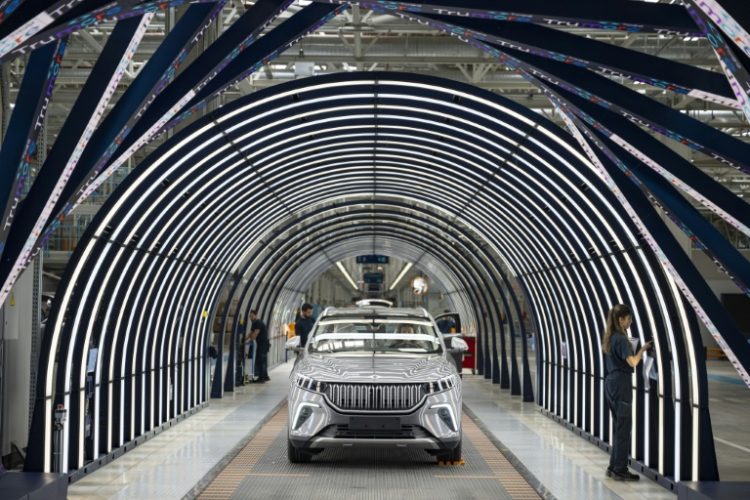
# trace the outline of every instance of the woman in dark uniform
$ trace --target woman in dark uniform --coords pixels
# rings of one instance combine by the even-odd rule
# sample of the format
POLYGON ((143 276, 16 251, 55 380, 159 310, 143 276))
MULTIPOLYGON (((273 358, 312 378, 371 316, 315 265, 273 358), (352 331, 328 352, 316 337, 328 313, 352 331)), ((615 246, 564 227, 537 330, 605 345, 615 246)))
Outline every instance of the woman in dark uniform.
POLYGON ((638 475, 630 472, 627 467, 629 450, 631 440, 632 396, 632 383, 631 376, 635 368, 642 359, 643 352, 651 348, 651 342, 645 343, 635 355, 633 353, 630 341, 626 333, 632 322, 632 312, 629 306, 621 304, 617 304, 609 311, 602 343, 602 348, 605 355, 605 397, 613 419, 613 437, 612 442, 610 464, 607 470, 607 476, 623 481, 635 481, 639 479, 638 475))

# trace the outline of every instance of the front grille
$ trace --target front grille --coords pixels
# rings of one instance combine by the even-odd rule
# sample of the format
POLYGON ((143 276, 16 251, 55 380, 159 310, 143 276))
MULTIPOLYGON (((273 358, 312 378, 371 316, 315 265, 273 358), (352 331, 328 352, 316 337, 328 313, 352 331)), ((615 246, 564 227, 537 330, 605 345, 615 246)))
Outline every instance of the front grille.
POLYGON ((346 425, 336 425, 334 437, 339 438, 374 439, 413 439, 416 437, 415 432, 415 426, 408 425, 404 425, 399 429, 353 429, 346 425))
POLYGON ((340 383, 328 383, 325 391, 326 395, 333 405, 344 410, 395 411, 402 411, 412 409, 420 403, 424 396, 424 384, 362 384, 340 383))

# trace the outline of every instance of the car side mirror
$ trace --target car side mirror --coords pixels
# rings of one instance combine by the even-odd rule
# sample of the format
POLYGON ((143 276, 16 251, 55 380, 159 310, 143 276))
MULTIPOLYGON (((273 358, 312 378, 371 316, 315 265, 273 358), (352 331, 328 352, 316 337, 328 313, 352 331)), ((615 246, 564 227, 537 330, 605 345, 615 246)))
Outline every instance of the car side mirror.
POLYGON ((447 350, 452 353, 464 353, 469 350, 469 346, 464 339, 457 337, 451 338, 451 347, 447 350))
POLYGON ((295 352, 302 352, 304 348, 300 345, 301 340, 299 336, 296 336, 286 341, 285 346, 286 350, 291 350, 295 352))

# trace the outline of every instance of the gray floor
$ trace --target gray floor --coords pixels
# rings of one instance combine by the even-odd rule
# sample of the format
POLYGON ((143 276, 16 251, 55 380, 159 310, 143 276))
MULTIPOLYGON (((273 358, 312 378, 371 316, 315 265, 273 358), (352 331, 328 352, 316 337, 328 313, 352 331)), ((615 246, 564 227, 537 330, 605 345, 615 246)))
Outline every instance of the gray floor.
MULTIPOLYGON (((292 464, 288 462, 286 452, 286 423, 261 430, 263 443, 268 443, 256 461, 239 456, 236 471, 245 474, 231 494, 232 499, 328 500, 332 499, 371 500, 401 499, 426 500, 512 499, 517 497, 504 488, 510 464, 506 464, 502 474, 498 474, 482 455, 488 453, 477 448, 475 441, 484 450, 492 446, 478 429, 469 436, 466 432, 463 441, 464 465, 436 466, 436 459, 422 450, 396 449, 332 449, 324 451, 305 464, 292 464)), ((220 476, 216 479, 222 486, 235 479, 235 468, 225 477, 220 476)), ((263 445, 252 440, 246 449, 248 456, 263 445)), ((211 498, 225 495, 227 490, 215 492, 211 487, 205 496, 211 498)), ((539 498, 530 487, 525 486, 525 498, 539 498)), ((518 480, 508 483, 517 490, 518 480)), ((465 430, 471 425, 468 421, 464 423, 465 430)))
POLYGON ((518 396, 511 397, 508 392, 482 378, 464 376, 464 403, 479 419, 487 429, 514 454, 535 477, 558 499, 676 499, 674 495, 652 481, 642 480, 636 483, 623 483, 607 478, 604 473, 608 465, 609 458, 606 453, 542 414, 534 403, 523 403, 518 396))
MULTIPOLYGON (((72 485, 69 491, 70 499, 137 498, 180 498, 192 492, 197 483, 249 437, 274 408, 285 399, 290 363, 275 368, 271 373, 272 380, 269 384, 245 386, 222 400, 212 400, 210 406, 72 485)), ((619 483, 606 478, 603 473, 607 464, 607 454, 541 414, 533 403, 523 403, 480 377, 465 376, 464 402, 490 432, 509 449, 548 490, 559 499, 601 498, 656 499, 676 497, 651 481, 635 483, 619 483)), ((750 391, 736 383, 738 379, 727 362, 710 362, 711 411, 721 474, 724 480, 746 480, 750 474, 750 433, 745 430, 750 402, 750 391)))
POLYGON ((272 381, 266 384, 244 386, 220 400, 212 400, 208 407, 70 486, 68 499, 179 499, 192 491, 194 486, 260 425, 261 421, 285 398, 288 385, 288 374, 291 367, 290 363, 273 369, 270 374, 272 381))
POLYGON ((748 427, 750 412, 750 390, 744 385, 734 369, 728 361, 708 361, 709 377, 709 404, 720 476, 722 481, 750 481, 750 431, 748 427))

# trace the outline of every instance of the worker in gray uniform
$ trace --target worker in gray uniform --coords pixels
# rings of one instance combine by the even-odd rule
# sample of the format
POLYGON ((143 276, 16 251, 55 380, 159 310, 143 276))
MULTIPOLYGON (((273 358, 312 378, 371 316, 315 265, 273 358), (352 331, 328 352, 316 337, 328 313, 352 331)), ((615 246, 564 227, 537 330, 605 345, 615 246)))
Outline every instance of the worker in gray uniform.
POLYGON ((628 470, 628 458, 632 428, 632 373, 641 360, 644 352, 651 348, 652 342, 645 343, 635 355, 626 332, 632 323, 633 314, 629 306, 617 303, 609 312, 602 342, 605 362, 605 397, 613 419, 613 431, 610 463, 605 475, 616 480, 625 481, 637 481, 640 477, 628 470))

